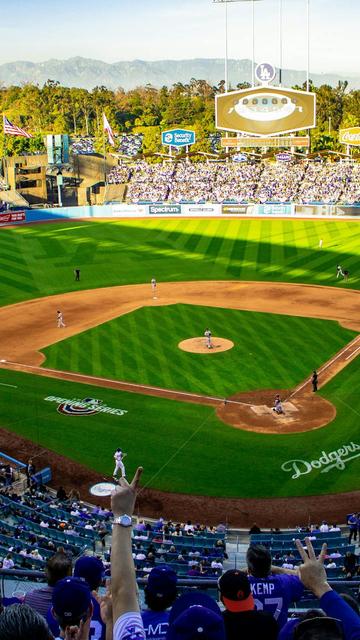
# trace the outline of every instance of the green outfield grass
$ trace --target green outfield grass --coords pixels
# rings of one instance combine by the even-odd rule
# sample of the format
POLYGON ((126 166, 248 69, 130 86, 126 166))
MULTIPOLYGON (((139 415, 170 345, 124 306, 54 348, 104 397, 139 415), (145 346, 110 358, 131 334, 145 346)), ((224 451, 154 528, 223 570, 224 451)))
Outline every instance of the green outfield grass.
POLYGON ((50 346, 43 351, 46 356, 45 366, 62 370, 69 370, 98 376, 199 393, 229 396, 240 390, 251 390, 267 388, 291 388, 305 378, 355 337, 356 333, 341 327, 335 322, 322 320, 183 304, 160 307, 145 307, 50 346), (214 335, 234 341, 234 348, 224 353, 196 354, 184 352, 177 347, 180 341, 202 335, 208 325, 214 335))
MULTIPOLYGON (((359 446, 359 399, 360 369, 356 359, 320 392, 337 406, 337 418, 324 428, 302 434, 269 436, 234 429, 218 421, 212 408, 0 370, 0 425, 108 475, 112 472, 113 452, 118 445, 128 451, 127 462, 130 474, 140 462, 145 466, 145 482, 155 488, 191 494, 236 497, 268 497, 322 494, 359 489, 359 457, 341 466, 323 473, 318 468, 295 479, 281 465, 288 461, 313 461, 352 442, 359 446), (43 400, 50 395, 72 398, 98 397, 108 405, 129 411, 122 418, 103 414, 84 417, 67 417, 56 412, 56 404, 43 400)), ((66 222, 0 229, 0 260, 1 305, 63 292, 116 285, 149 282, 154 275, 159 282, 214 279, 294 282, 360 289, 360 226, 357 220, 197 219, 175 219, 66 222), (335 271, 338 263, 351 272, 348 283, 336 279, 335 271), (81 268, 81 282, 74 282, 73 268, 81 268)), ((139 310, 46 350, 48 365, 163 386, 227 395, 242 388, 281 387, 294 385, 355 335, 332 322, 174 304, 170 307, 139 310), (230 352, 205 357, 178 352, 176 344, 187 336, 200 335, 209 324, 214 334, 226 331, 235 336, 236 348, 230 352), (146 342, 140 338, 146 326, 146 342)), ((18 455, 27 460, 29 449, 18 455)))
POLYGON ((177 219, 65 222, 0 229, 0 263, 1 305, 37 297, 75 290, 133 283, 149 282, 153 275, 160 281, 227 279, 260 280, 311 283, 341 287, 360 288, 360 226, 358 221, 319 220, 237 219, 177 219), (348 283, 335 279, 336 263, 351 271, 348 283), (81 268, 81 281, 75 284, 73 273, 75 267, 81 268), (323 239, 323 249, 319 250, 319 239, 323 239))
MULTIPOLYGON (((334 402, 338 411, 336 419, 325 428, 300 434, 288 435, 265 435, 233 429, 216 418, 213 408, 199 405, 178 402, 35 376, 23 373, 0 370, 0 410, 4 427, 85 465, 107 476, 113 472, 113 451, 118 445, 128 452, 127 463, 129 476, 140 462, 145 466, 144 483, 159 489, 200 495, 238 497, 274 497, 333 493, 358 488, 359 458, 353 458, 340 469, 334 468, 325 473, 317 469, 294 480, 291 473, 282 470, 282 464, 292 460, 309 462, 353 442, 359 446, 348 458, 360 453, 359 429, 359 416, 354 406, 360 382, 360 371, 356 360, 320 393, 334 402), (57 403, 43 400, 51 395, 69 399, 95 397, 111 407, 125 409, 128 413, 120 417, 106 414, 77 417, 61 415, 57 411, 57 403)), ((31 454, 31 445, 18 455, 26 460, 31 454)))

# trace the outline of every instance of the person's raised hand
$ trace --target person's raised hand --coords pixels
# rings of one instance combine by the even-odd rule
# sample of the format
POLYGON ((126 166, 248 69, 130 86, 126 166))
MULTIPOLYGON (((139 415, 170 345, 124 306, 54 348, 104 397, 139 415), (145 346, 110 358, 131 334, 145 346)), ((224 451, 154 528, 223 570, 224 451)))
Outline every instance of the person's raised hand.
POLYGON ((317 559, 315 553, 312 543, 307 536, 305 539, 306 547, 306 551, 298 538, 295 542, 297 549, 302 559, 303 563, 298 568, 298 575, 305 587, 309 589, 319 598, 325 593, 331 589, 327 581, 327 575, 324 566, 324 560, 327 550, 327 544, 324 543, 317 559))
POLYGON ((133 514, 138 488, 143 469, 142 467, 138 467, 132 480, 130 483, 123 477, 119 479, 119 483, 118 485, 111 495, 111 508, 115 517, 125 514, 132 516, 133 514))

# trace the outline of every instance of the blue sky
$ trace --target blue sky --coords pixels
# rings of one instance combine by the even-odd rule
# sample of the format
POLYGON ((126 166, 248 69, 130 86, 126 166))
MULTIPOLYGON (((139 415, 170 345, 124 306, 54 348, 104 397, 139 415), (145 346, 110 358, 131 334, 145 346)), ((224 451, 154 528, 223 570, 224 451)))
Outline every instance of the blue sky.
MULTIPOLYGON (((21 60, 41 61, 51 58, 65 59, 74 56, 93 57, 109 62, 139 58, 148 60, 202 57, 222 57, 224 52, 224 6, 208 0, 60 0, 55 2, 40 0, 0 0, 0 63, 21 60)), ((360 19, 360 0, 310 0, 311 12, 311 70, 315 72, 360 72, 358 39, 360 19)), ((282 0, 284 33, 283 43, 283 67, 302 69, 306 66, 306 23, 305 12, 306 0, 282 0)), ((256 3, 256 60, 278 63, 278 12, 279 0, 262 0, 256 3)), ((228 5, 229 25, 229 57, 240 58, 251 57, 251 2, 235 2, 228 5)))

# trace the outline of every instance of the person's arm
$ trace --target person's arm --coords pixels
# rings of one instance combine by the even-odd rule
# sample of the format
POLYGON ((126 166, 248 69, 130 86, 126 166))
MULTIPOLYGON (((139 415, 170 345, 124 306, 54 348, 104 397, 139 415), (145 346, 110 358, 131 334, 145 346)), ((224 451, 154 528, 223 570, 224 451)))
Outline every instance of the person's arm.
POLYGON ((325 569, 323 563, 327 548, 326 542, 323 545, 317 560, 315 554, 311 541, 305 537, 305 542, 307 547, 307 551, 304 550, 300 540, 296 540, 296 545, 304 564, 299 566, 299 576, 305 587, 311 590, 320 600, 320 605, 327 615, 338 618, 343 624, 346 640, 360 640, 360 619, 346 602, 344 602, 338 594, 334 592, 328 583, 325 569))
POLYGON ((283 574, 292 575, 299 576, 298 569, 290 569, 282 567, 272 565, 271 568, 271 573, 276 574, 283 574))
MULTIPOLYGON (((131 542, 132 528, 114 524, 112 534, 111 569, 112 584, 111 582, 113 614, 113 620, 114 624, 122 615, 128 612, 139 612, 139 607, 137 597, 137 589, 135 568, 132 556, 132 546, 131 542)), ((130 485, 124 477, 120 478, 119 485, 113 493, 111 497, 111 508, 115 518, 126 514, 131 517, 133 514, 137 490, 142 472, 142 468, 139 466, 130 485)))

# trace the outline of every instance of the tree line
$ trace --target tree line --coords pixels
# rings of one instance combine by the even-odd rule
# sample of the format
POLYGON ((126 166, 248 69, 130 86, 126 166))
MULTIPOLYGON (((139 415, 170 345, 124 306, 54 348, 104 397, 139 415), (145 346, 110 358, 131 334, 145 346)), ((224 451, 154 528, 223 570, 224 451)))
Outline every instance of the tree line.
MULTIPOLYGON (((12 122, 33 134, 33 139, 5 136, 0 132, 0 156, 44 150, 43 135, 67 133, 71 136, 94 136, 96 150, 101 152, 103 147, 102 113, 105 113, 115 133, 143 133, 143 153, 153 153, 161 151, 161 131, 168 128, 177 127, 191 128, 197 132, 197 142, 192 151, 211 151, 209 135, 215 133, 214 100, 216 94, 224 92, 224 81, 213 87, 205 81, 192 78, 188 84, 176 83, 171 87, 164 86, 158 89, 148 85, 126 91, 121 88, 113 91, 103 86, 97 86, 91 92, 85 89, 62 87, 58 81, 48 80, 42 87, 29 83, 19 86, 0 87, 0 109, 12 122)), ((340 149, 338 142, 338 129, 360 125, 360 90, 348 90, 348 84, 345 80, 334 87, 324 84, 317 88, 311 83, 309 89, 317 94, 317 128, 311 131, 312 150, 340 149)), ((245 88, 251 85, 239 83, 236 88, 245 88)), ((302 86, 295 89, 306 89, 302 86)))

